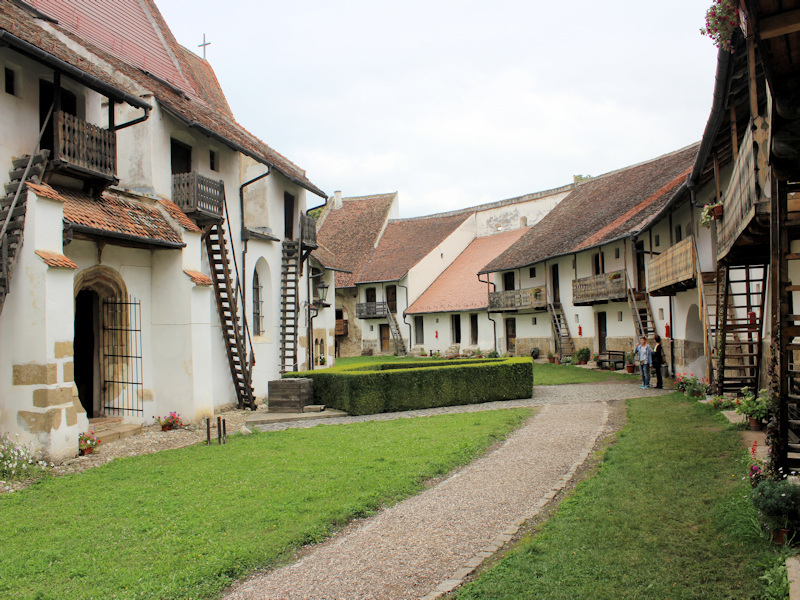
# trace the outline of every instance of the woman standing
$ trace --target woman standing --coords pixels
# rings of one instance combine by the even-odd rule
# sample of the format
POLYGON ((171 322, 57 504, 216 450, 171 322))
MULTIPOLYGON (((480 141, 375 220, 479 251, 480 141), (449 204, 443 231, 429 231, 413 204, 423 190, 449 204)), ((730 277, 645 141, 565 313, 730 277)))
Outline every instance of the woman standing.
POLYGON ((664 354, 660 336, 655 333, 654 338, 655 346, 652 352, 652 365, 655 370, 656 376, 656 389, 663 389, 662 368, 664 361, 664 354))
POLYGON ((642 380, 641 389, 649 389, 650 385, 650 368, 652 364, 652 350, 648 344, 646 337, 641 336, 639 345, 636 346, 635 351, 635 358, 639 364, 642 380))

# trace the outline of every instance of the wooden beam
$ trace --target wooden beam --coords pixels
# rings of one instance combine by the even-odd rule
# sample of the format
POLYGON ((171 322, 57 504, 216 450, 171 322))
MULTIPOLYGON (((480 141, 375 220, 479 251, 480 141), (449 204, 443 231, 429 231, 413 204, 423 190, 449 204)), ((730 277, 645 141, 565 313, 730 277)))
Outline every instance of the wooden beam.
POLYGON ((738 157, 738 134, 737 125, 736 110, 735 101, 731 102, 730 112, 731 132, 733 157, 734 163, 738 157))
POLYGON ((755 50, 755 39, 753 35, 747 39, 749 81, 750 117, 751 123, 758 115, 758 97, 756 71, 755 50))
POLYGON ((759 37, 764 40, 800 31, 800 9, 796 9, 761 19, 759 23, 759 37))
POLYGON ((721 201, 720 176, 719 169, 719 163, 716 151, 713 156, 714 175, 716 187, 716 201, 717 203, 721 201))

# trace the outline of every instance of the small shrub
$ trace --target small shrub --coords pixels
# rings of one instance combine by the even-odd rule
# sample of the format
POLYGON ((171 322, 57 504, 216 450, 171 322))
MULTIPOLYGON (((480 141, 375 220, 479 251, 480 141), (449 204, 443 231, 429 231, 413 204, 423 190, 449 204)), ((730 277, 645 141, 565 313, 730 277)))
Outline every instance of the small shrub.
POLYGON ((765 479, 759 483, 750 493, 751 501, 767 525, 772 529, 785 529, 790 527, 795 528, 800 524, 800 486, 791 484, 784 480, 780 481, 765 479))
POLYGON ((10 439, 7 433, 0 437, 0 478, 5 481, 25 479, 31 477, 37 473, 45 470, 49 467, 46 462, 36 459, 26 445, 19 445, 10 439))
POLYGON ((768 408, 767 401, 768 393, 768 389, 762 389, 757 397, 745 386, 742 390, 743 397, 736 408, 737 413, 759 421, 763 419, 767 416, 768 408))
POLYGON ((707 378, 700 379, 692 373, 691 374, 681 373, 676 376, 675 381, 676 388, 688 397, 703 396, 709 392, 709 383, 707 378))
POLYGON ((174 429, 183 427, 183 424, 178 413, 174 411, 169 413, 169 415, 164 417, 153 417, 163 429, 164 427, 174 429))
POLYGON ((591 353, 590 348, 584 347, 579 349, 574 353, 573 358, 574 361, 579 362, 588 361, 590 357, 591 353))
POLYGON ((93 429, 92 431, 81 433, 79 436, 79 450, 83 451, 96 448, 100 441, 95 435, 93 429))

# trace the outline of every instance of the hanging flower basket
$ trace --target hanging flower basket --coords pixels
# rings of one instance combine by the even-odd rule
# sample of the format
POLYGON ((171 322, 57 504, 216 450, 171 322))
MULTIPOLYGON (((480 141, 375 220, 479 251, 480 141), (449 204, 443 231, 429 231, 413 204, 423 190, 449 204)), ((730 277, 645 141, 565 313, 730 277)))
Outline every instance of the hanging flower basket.
POLYGON ((716 204, 718 205, 713 205, 712 209, 713 211, 713 215, 716 220, 720 220, 722 218, 723 214, 723 205, 721 204, 716 204))
POLYGON ((701 34, 710 37, 714 42, 716 47, 732 52, 734 51, 731 40, 736 29, 740 27, 738 0, 714 0, 713 5, 706 11, 706 26, 700 29, 701 34))

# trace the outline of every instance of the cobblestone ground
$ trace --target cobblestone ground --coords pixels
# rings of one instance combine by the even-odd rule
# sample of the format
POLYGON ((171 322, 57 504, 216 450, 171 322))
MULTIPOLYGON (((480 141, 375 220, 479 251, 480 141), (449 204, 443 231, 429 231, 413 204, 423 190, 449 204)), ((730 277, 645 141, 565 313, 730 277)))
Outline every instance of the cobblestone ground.
MULTIPOLYGON (((326 424, 405 418, 523 406, 541 406, 539 413, 492 452, 462 469, 435 486, 368 519, 357 521, 324 544, 308 548, 298 562, 265 574, 258 574, 238 584, 227 593, 226 600, 263 599, 329 599, 368 600, 433 599, 454 588, 480 563, 510 540, 520 527, 561 490, 589 455, 608 418, 608 401, 663 394, 662 390, 641 390, 636 384, 622 384, 537 386, 533 399, 326 420, 326 424)), ((288 427, 286 423, 258 427, 269 431, 288 427)), ((290 426, 309 427, 313 424, 303 423, 290 426)))

